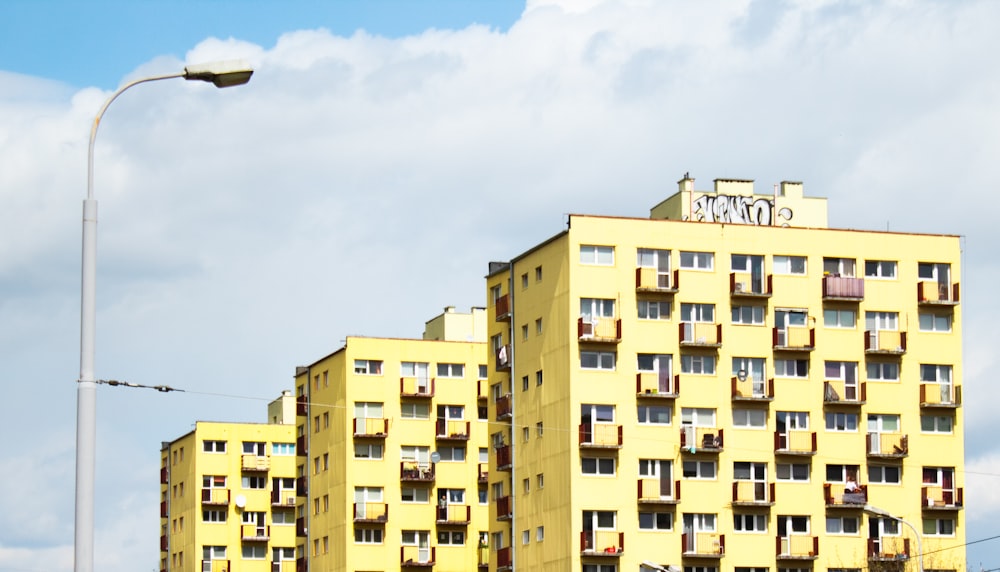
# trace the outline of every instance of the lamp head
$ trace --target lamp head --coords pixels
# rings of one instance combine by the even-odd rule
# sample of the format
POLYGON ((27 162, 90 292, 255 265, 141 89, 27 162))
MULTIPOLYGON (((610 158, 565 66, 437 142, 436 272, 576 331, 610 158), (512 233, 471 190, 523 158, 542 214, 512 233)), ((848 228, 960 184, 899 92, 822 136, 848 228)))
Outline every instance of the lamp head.
POLYGON ((188 80, 197 80, 209 82, 220 88, 228 87, 246 84, 250 79, 254 71, 244 60, 230 60, 218 62, 185 66, 183 77, 188 80))

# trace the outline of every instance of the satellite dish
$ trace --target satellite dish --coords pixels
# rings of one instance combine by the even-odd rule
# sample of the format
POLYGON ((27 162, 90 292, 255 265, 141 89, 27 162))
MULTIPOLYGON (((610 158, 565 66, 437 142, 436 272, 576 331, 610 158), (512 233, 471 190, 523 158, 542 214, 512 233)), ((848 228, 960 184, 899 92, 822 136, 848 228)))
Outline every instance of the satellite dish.
POLYGON ((236 507, 241 508, 241 509, 245 507, 246 503, 246 497, 243 495, 237 495, 235 499, 235 503, 236 507))
POLYGON ((436 451, 435 451, 430 454, 430 459, 431 463, 435 464, 439 462, 440 462, 441 458, 440 454, 436 451))

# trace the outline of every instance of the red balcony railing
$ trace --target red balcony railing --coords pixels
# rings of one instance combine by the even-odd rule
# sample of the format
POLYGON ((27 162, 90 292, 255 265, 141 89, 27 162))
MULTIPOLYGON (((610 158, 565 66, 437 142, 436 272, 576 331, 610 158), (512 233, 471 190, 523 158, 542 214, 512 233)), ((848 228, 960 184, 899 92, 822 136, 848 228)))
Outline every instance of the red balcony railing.
POLYGON ((508 393, 497 398, 495 402, 496 412, 496 420, 502 420, 510 418, 512 415, 512 396, 508 393))
POLYGON ((798 431, 788 431, 784 433, 775 430, 774 435, 774 449, 776 454, 793 455, 815 455, 817 451, 817 441, 816 432, 798 431))
POLYGON ((400 480, 408 482, 433 482, 435 479, 435 465, 432 463, 422 463, 414 461, 402 461, 400 464, 400 480))
POLYGON ((671 376, 669 371, 663 372, 640 372, 636 374, 636 395, 643 397, 674 399, 679 395, 679 376, 671 376))
POLYGON ((503 496, 496 499, 497 515, 497 519, 502 521, 511 519, 513 514, 513 504, 510 496, 503 496))
POLYGON ((509 570, 512 566, 512 552, 510 547, 505 547, 503 548, 498 548, 496 552, 497 568, 499 570, 509 570))
POLYGON ((869 330, 864 332, 864 349, 867 354, 878 355, 901 355, 906 353, 907 339, 907 333, 905 332, 886 330, 869 330))
POLYGON ((495 301, 495 321, 503 321, 509 319, 511 314, 510 295, 508 294, 504 294, 495 301))
POLYGON ((864 279, 860 278, 833 276, 824 276, 822 284, 822 295, 824 300, 841 301, 860 301, 864 299, 864 279))
POLYGON ((299 435, 296 440, 296 452, 297 456, 307 456, 308 454, 307 437, 304 435, 299 435))
POLYGON ((679 282, 679 271, 675 270, 671 273, 660 272, 656 268, 648 267, 636 268, 635 274, 636 278, 636 291, 643 292, 674 293, 678 292, 679 282))
POLYGON ((296 496, 308 496, 308 479, 306 476, 296 477, 296 496))
POLYGON ((742 480, 732 482, 732 504, 743 506, 769 506, 774 504, 775 500, 775 483, 770 483, 742 480))
POLYGON ((168 478, 169 474, 168 469, 167 467, 161 467, 160 472, 160 484, 167 484, 168 482, 168 478))
POLYGON ((438 506, 436 510, 436 524, 462 525, 468 525, 471 521, 471 506, 462 504, 450 504, 442 506, 438 506))
POLYGON ((964 506, 963 487, 951 488, 946 488, 939 486, 928 485, 921 488, 921 506, 926 510, 957 510, 964 506))
POLYGON ((596 318, 591 321, 587 321, 582 317, 578 319, 578 340, 582 342, 603 343, 617 343, 621 341, 622 337, 622 326, 621 319, 613 318, 596 318))
POLYGON ((353 418, 353 434, 355 437, 378 438, 384 438, 388 435, 389 420, 385 418, 353 418))
POLYGON ((499 347, 495 352, 495 364, 496 371, 508 371, 511 369, 512 359, 512 348, 510 344, 506 344, 499 347))
POLYGON ((639 478, 637 482, 639 503, 660 504, 675 504, 680 501, 681 495, 681 481, 672 481, 655 477, 639 478))

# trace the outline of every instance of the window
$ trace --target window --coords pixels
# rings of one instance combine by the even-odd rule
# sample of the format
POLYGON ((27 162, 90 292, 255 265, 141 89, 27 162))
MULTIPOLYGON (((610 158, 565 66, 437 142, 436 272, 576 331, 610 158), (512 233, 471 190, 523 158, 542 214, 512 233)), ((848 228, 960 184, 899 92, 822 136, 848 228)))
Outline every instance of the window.
POLYGON ((663 372, 669 376, 671 369, 672 356, 669 354, 637 354, 637 368, 639 372, 663 372))
POLYGON ((830 328, 855 328, 856 318, 856 311, 849 309, 836 309, 826 308, 823 313, 824 317, 824 326, 830 328))
POLYGON ((810 466, 808 463, 778 463, 776 466, 776 477, 778 481, 809 482, 810 466))
POLYGON ((669 512, 638 512, 639 530, 650 530, 669 531, 673 530, 673 514, 669 512))
POLYGON ((858 535, 859 531, 859 517, 832 517, 828 516, 826 519, 826 530, 827 534, 844 535, 858 535))
POLYGON ((787 430, 808 430, 809 426, 808 412, 798 412, 778 411, 776 417, 778 432, 783 432, 787 430))
POLYGON ((898 312, 872 311, 865 311, 865 320, 866 330, 875 332, 880 331, 894 331, 898 330, 898 312))
POLYGON ((715 419, 716 410, 711 408, 682 408, 682 415, 681 419, 682 425, 688 426, 712 428, 716 426, 715 419))
POLYGON ((242 476, 242 489, 267 489, 267 478, 262 476, 242 476))
POLYGON ((274 508, 271 514, 272 524, 277 525, 295 525, 295 515, 293 510, 285 510, 274 508))
POLYGON ((323 422, 323 428, 329 428, 329 421, 330 417, 329 416, 329 412, 325 412, 322 414, 323 422))
POLYGON ((582 564, 582 572, 617 572, 617 566, 613 564, 582 564))
POLYGON ((263 544, 242 544, 242 559, 264 559, 266 556, 267 546, 263 544))
POLYGON ((530 431, 529 427, 525 426, 526 427, 522 427, 522 438, 523 442, 528 442, 530 437, 530 431))
POLYGON ((266 456, 266 444, 263 442, 243 442, 243 455, 253 455, 261 457, 266 456))
POLYGON ((521 276, 521 285, 522 289, 526 289, 528 286, 529 282, 528 273, 523 273, 521 276))
POLYGON ((529 388, 529 377, 526 375, 522 377, 522 391, 527 391, 529 388))
POLYGON ((536 542, 540 542, 544 540, 544 526, 540 526, 536 527, 536 542))
POLYGON ((402 377, 428 379, 429 363, 423 362, 401 362, 400 371, 402 377))
POLYGON ((701 355, 681 354, 681 373, 687 374, 706 375, 715 375, 715 355, 701 355))
POLYGON ((437 533, 437 545, 443 545, 460 546, 465 544, 465 532, 460 530, 439 530, 437 533))
POLYGON ((832 483, 845 483, 850 481, 857 483, 857 478, 859 471, 859 465, 830 464, 826 464, 826 478, 825 482, 832 483))
POLYGON ((612 352, 584 351, 580 351, 580 367, 583 369, 589 369, 615 371, 616 354, 612 352))
POLYGON ((892 362, 882 362, 870 361, 866 363, 866 376, 869 381, 875 381, 892 382, 899 381, 899 364, 892 362))
POLYGON ((495 285, 490 288, 490 295, 491 305, 495 305, 495 304, 502 296, 501 285, 495 285))
POLYGON ((382 366, 383 362, 380 360, 366 360, 360 359, 354 361, 354 373, 361 375, 382 375, 382 366))
POLYGON ((897 262, 893 261, 865 260, 865 278, 888 279, 895 279, 897 272, 897 262))
POLYGON ((401 408, 401 418, 406 419, 429 419, 430 408, 428 403, 418 403, 404 402, 400 404, 401 408))
POLYGON ((764 325, 764 306, 754 305, 734 305, 732 308, 732 323, 746 325, 764 325))
POLYGON ((763 514, 734 514, 734 531, 739 532, 754 532, 767 533, 767 515, 763 514))
POLYGON ((714 480, 717 474, 715 461, 705 461, 685 460, 682 466, 682 473, 684 478, 697 479, 714 480))
POLYGON ((922 528, 924 536, 953 536, 955 528, 955 520, 944 518, 940 519, 928 518, 924 518, 922 522, 922 528))
POLYGON ((539 490, 540 489, 544 488, 544 474, 540 473, 536 475, 536 486, 539 490))
POLYGON ((854 413, 847 413, 827 412, 825 416, 826 422, 826 428, 828 431, 841 432, 856 432, 858 428, 858 416, 854 413))
POLYGON ((536 386, 541 386, 543 383, 543 372, 542 370, 538 370, 537 372, 536 370, 535 378, 536 386))
POLYGON ((279 456, 295 456, 295 443, 272 443, 272 455, 279 456))
POLYGON ((521 326, 522 340, 527 340, 529 336, 529 331, 528 324, 526 323, 521 326))
POLYGON ((542 266, 537 266, 535 269, 535 281, 538 282, 542 281, 542 266))
POLYGON ((437 377, 456 378, 460 378, 464 377, 464 364, 454 363, 439 363, 437 366, 437 377))
POLYGON ((829 361, 824 361, 824 379, 831 380, 837 380, 844 381, 849 383, 857 381, 857 362, 829 361))
POLYGON ((942 365, 920 364, 920 378, 922 382, 937 383, 950 383, 951 379, 951 373, 952 369, 950 365, 942 365))
POLYGON ((208 523, 225 523, 227 519, 227 512, 224 508, 220 510, 203 510, 203 522, 208 523))
POLYGON ((543 327, 542 325, 543 323, 542 318, 537 318, 535 321, 535 329, 536 335, 541 335, 543 331, 543 327))
POLYGON ((209 453, 226 453, 226 448, 227 442, 220 440, 207 440, 203 442, 203 451, 209 453))
POLYGON ((680 268, 685 269, 712 270, 714 263, 714 254, 710 252, 680 251, 680 268))
POLYGON ((522 480, 522 486, 523 494, 529 494, 530 492, 530 478, 525 478, 523 479, 522 480))
POLYGON ((681 322, 693 322, 714 323, 714 304, 690 303, 681 303, 681 322))
POLYGON ((951 332, 952 328, 952 318, 951 314, 920 312, 918 316, 920 331, 927 332, 943 332, 941 333, 951 332))
POLYGON ((806 263, 806 257, 800 256, 774 255, 773 260, 773 272, 776 274, 801 275, 805 275, 807 270, 806 263))
POLYGON ((369 528, 355 527, 354 532, 354 542, 360 544, 383 544, 383 530, 380 528, 369 528))
POLYGON ((672 409, 666 406, 649 406, 641 405, 637 407, 639 424, 647 424, 670 425, 672 409))
POLYGON ((671 315, 671 304, 669 301, 645 299, 637 299, 638 318, 649 320, 669 320, 671 315))
POLYGON ((615 300, 609 299, 581 298, 580 303, 580 315, 584 322, 592 324, 598 322, 600 318, 615 318, 615 300))
POLYGON ((766 424, 767 414, 766 410, 760 409, 738 408, 733 408, 733 426, 739 428, 765 428, 766 424))
POLYGON ((936 415, 922 414, 920 419, 921 423, 921 431, 927 433, 941 433, 950 434, 953 430, 953 417, 945 415, 936 415))
POLYGON ((536 422, 536 433, 539 438, 543 435, 544 430, 543 426, 543 422, 539 421, 540 422, 536 422))
POLYGON ((775 359, 775 376, 789 378, 808 378, 808 360, 802 359, 775 359))
POLYGON ((441 462, 464 462, 466 457, 466 448, 463 446, 446 446, 444 447, 438 447, 437 452, 439 453, 441 462))
POLYGON ((846 258, 832 258, 824 257, 823 262, 823 268, 824 274, 846 277, 855 277, 855 260, 846 258))
POLYGON ((203 488, 226 488, 227 476, 222 476, 204 475, 203 478, 203 488))
POLYGON ((901 466, 895 465, 868 465, 868 482, 879 484, 899 484, 901 481, 901 466))
POLYGON ((488 366, 485 364, 478 364, 478 379, 488 379, 488 366))
POLYGON ((610 457, 582 457, 581 462, 582 474, 589 475, 598 475, 611 476, 615 475, 615 459, 610 457))
POLYGON ((354 443, 354 459, 362 459, 381 460, 383 457, 383 446, 380 444, 354 443))
POLYGON ((614 266, 614 246, 580 245, 580 264, 614 266))
POLYGON ((405 503, 424 504, 429 503, 429 490, 425 488, 403 487, 401 490, 401 502, 405 503))

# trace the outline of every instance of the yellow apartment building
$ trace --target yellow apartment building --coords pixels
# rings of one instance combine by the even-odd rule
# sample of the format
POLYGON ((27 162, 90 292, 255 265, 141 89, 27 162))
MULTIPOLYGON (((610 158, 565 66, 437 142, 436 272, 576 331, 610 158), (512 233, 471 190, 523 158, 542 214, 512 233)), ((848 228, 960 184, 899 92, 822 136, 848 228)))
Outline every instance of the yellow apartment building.
POLYGON ((488 527, 486 389, 487 365, 485 308, 473 308, 468 315, 447 307, 444 313, 426 323, 423 339, 398 339, 349 336, 342 348, 296 371, 298 478, 297 529, 301 571, 360 571, 433 570, 459 572, 486 568, 488 551, 484 545, 488 527))
POLYGON ((295 399, 290 390, 286 392, 268 405, 268 423, 196 422, 194 430, 171 442, 164 442, 161 449, 160 489, 161 493, 160 570, 175 572, 295 572, 295 525, 295 399))
POLYGON ((685 175, 676 194, 652 208, 650 219, 570 215, 567 229, 508 261, 490 264, 488 277, 489 570, 623 572, 681 569, 688 572, 916 571, 919 552, 925 569, 965 571, 965 544, 959 236, 828 229, 825 199, 804 197, 801 183, 784 182, 767 194, 754 194, 753 181, 717 179, 712 191, 697 191, 685 175))

